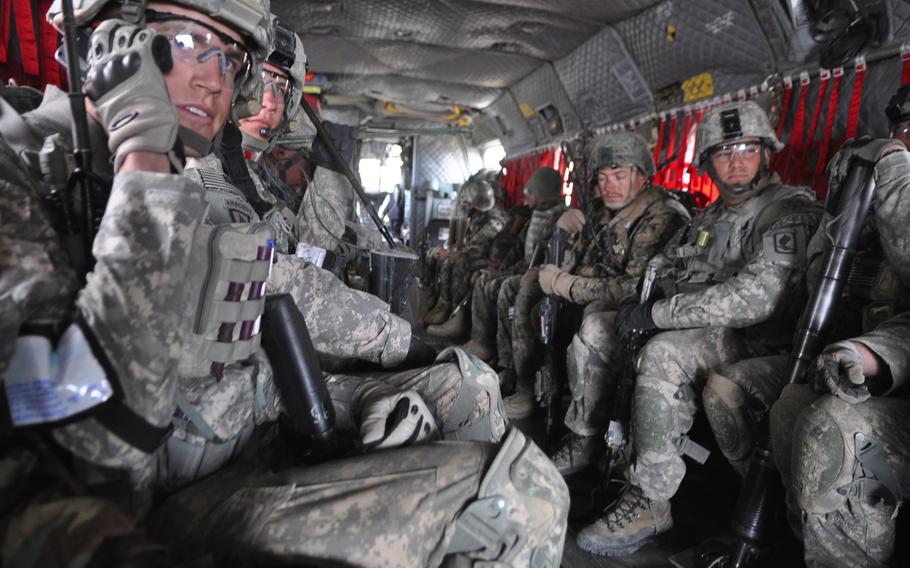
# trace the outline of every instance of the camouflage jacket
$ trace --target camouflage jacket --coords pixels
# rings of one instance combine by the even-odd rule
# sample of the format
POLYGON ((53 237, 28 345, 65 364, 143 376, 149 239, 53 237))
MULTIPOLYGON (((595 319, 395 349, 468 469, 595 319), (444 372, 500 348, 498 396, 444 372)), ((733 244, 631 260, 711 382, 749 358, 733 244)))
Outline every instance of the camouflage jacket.
POLYGON ((490 246, 489 261, 498 263, 502 266, 508 266, 523 258, 524 237, 526 233, 528 223, 533 213, 530 207, 524 205, 511 209, 504 227, 493 239, 490 246))
POLYGON ((788 332, 805 296, 802 280, 806 269, 806 247, 822 213, 822 206, 808 189, 781 185, 776 173, 772 175, 762 192, 733 207, 726 207, 721 199, 710 205, 675 234, 662 254, 651 261, 659 268, 658 281, 666 297, 653 306, 652 317, 660 329, 677 329, 713 326, 744 328, 761 327, 752 331, 757 335, 770 340, 785 342, 789 340, 788 332))
POLYGON ((573 271, 579 278, 573 283, 570 291, 571 299, 574 303, 585 305, 596 300, 607 300, 615 306, 626 296, 632 293, 649 260, 661 251, 668 240, 688 219, 685 209, 674 201, 662 187, 648 185, 629 205, 619 211, 602 215, 598 220, 595 238, 584 242, 579 263, 573 271))
POLYGON ((486 212, 476 212, 470 216, 464 238, 460 250, 476 252, 482 255, 486 255, 494 237, 504 228, 508 216, 498 204, 486 212))

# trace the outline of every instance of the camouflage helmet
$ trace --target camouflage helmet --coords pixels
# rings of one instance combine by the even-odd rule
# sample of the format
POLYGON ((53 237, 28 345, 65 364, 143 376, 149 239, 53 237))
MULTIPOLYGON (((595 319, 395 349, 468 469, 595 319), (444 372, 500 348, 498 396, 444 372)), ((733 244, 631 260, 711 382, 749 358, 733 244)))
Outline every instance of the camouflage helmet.
MULTIPOLYGON (((271 49, 271 28, 269 0, 164 0, 165 3, 181 6, 204 13, 236 30, 243 36, 252 40, 247 42, 246 46, 250 53, 252 63, 250 73, 238 90, 242 93, 249 93, 259 81, 259 66, 271 49)), ((96 16, 109 4, 127 4, 121 0, 72 0, 76 25, 80 27, 89 25, 96 16)), ((46 14, 46 20, 62 33, 63 13, 61 0, 54 0, 46 14)))
POLYGON ((563 181, 562 175, 555 169, 548 167, 542 167, 535 171, 527 182, 525 187, 528 195, 536 197, 545 202, 549 202, 559 199, 562 193, 563 181))
POLYGON ((590 157, 594 172, 599 172, 602 168, 613 167, 624 167, 629 166, 637 168, 649 178, 656 172, 651 151, 643 137, 633 132, 616 132, 604 135, 594 140, 591 146, 590 157))
POLYGON ((886 107, 885 112, 889 122, 892 126, 906 120, 910 119, 910 101, 907 96, 910 95, 910 82, 900 87, 890 100, 886 107))
POLYGON ((466 207, 484 212, 488 211, 494 207, 495 201, 493 187, 485 180, 480 177, 475 175, 465 183, 461 190, 460 200, 466 207))
POLYGON ((703 169, 711 149, 716 146, 723 143, 749 137, 758 137, 767 146, 775 152, 782 150, 784 146, 779 140, 770 125, 766 113, 753 101, 743 101, 722 106, 711 110, 706 113, 698 126, 697 134, 696 157, 698 167, 703 169))

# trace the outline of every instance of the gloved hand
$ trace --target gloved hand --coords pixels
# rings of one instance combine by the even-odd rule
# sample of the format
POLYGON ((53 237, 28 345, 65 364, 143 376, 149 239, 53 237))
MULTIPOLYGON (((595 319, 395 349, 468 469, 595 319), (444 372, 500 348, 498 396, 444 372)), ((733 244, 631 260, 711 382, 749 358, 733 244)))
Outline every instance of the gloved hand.
POLYGON ((438 431, 433 415, 418 393, 413 390, 401 391, 378 382, 367 385, 359 396, 361 442, 368 448, 388 448, 404 446, 438 437, 438 431))
POLYGON ((816 371, 812 377, 811 385, 814 391, 821 394, 830 392, 839 398, 852 404, 862 402, 870 398, 871 394, 865 382, 863 371, 864 357, 853 341, 841 341, 827 346, 816 361, 816 371))
POLYGON ((571 301, 570 291, 572 286, 577 279, 577 277, 551 264, 547 264, 541 267, 539 274, 539 283, 544 293, 548 295, 554 294, 571 301))
POLYGON ((170 98, 162 73, 167 73, 173 66, 169 42, 166 37, 153 30, 140 28, 121 20, 111 19, 101 23, 91 36, 88 58, 89 68, 85 82, 85 92, 94 105, 99 120, 109 136, 108 145, 112 154, 115 173, 129 152, 144 151, 165 154, 172 152, 176 141, 179 125, 179 115, 170 98))
MULTIPOLYGON (((359 127, 333 123, 329 121, 323 121, 323 126, 345 160, 350 165, 353 159, 354 148, 359 127)), ((330 153, 321 137, 317 136, 312 144, 310 160, 316 166, 340 173, 342 170, 330 153)))
POLYGON ((850 163, 853 158, 858 158, 874 164, 889 154, 899 151, 907 151, 902 142, 891 139, 873 139, 865 135, 864 137, 846 142, 829 163, 827 171, 830 184, 843 181, 848 173, 850 163))
POLYGON ((623 305, 619 307, 614 324, 617 335, 620 339, 625 339, 632 331, 646 332, 659 330, 652 317, 651 313, 654 302, 653 301, 641 304, 639 303, 623 305))
POLYGON ((574 234, 580 232, 584 226, 586 222, 584 215, 579 209, 571 208, 562 214, 557 221, 556 226, 570 234, 574 234))

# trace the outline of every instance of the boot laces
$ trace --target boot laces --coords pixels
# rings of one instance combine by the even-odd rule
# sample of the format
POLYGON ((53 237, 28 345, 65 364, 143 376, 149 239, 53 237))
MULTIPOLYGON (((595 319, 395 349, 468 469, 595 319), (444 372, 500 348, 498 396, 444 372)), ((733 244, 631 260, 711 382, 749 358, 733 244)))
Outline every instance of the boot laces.
POLYGON ((644 496, 639 488, 633 485, 629 484, 622 492, 619 497, 604 509, 601 517, 610 530, 619 529, 635 520, 640 516, 640 512, 646 509, 648 505, 648 500, 644 496))

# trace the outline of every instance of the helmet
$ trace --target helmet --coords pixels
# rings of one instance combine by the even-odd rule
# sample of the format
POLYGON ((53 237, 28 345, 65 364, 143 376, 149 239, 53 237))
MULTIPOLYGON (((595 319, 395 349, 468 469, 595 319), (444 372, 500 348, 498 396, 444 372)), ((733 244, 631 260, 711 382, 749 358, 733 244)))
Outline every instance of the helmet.
POLYGON ((469 208, 485 212, 490 210, 494 207, 495 203, 493 188, 487 181, 475 175, 463 186, 461 191, 463 195, 459 196, 462 203, 469 208))
POLYGON ((725 142, 748 137, 758 137, 767 146, 775 152, 782 150, 784 146, 777 137, 774 130, 770 127, 766 113, 753 101, 744 101, 718 107, 707 112, 698 126, 696 152, 697 164, 700 169, 705 169, 709 151, 714 147, 725 142))
POLYGON ((526 184, 526 188, 528 195, 539 198, 546 202, 554 201, 560 198, 562 193, 563 179, 559 172, 553 168, 543 167, 534 172, 526 184))
POLYGON ((619 167, 632 166, 637 168, 649 178, 655 174, 655 167, 651 152, 646 141, 638 134, 631 132, 614 132, 598 138, 591 145, 590 157, 594 172, 598 172, 602 169, 608 167, 619 167))
POLYGON ((884 111, 889 121, 892 126, 906 120, 910 119, 910 101, 908 101, 908 94, 910 94, 910 82, 900 87, 890 100, 884 111))
MULTIPOLYGON (((238 92, 244 94, 250 93, 259 81, 259 64, 271 50, 271 29, 269 0, 164 0, 166 2, 196 10, 224 23, 236 30, 247 39, 246 46, 250 53, 252 64, 250 75, 246 78, 238 92)), ((97 15, 109 4, 126 4, 118 0, 73 0, 74 15, 77 27, 88 26, 97 15)), ((62 0, 54 0, 46 15, 46 20, 61 32, 63 19, 62 0)))
POLYGON ((272 48, 266 61, 287 73, 292 84, 291 89, 285 102, 284 118, 282 124, 276 129, 276 133, 282 133, 287 130, 290 122, 294 120, 299 111, 299 106, 306 78, 307 64, 307 59, 301 39, 296 33, 273 16, 272 21, 272 48))

